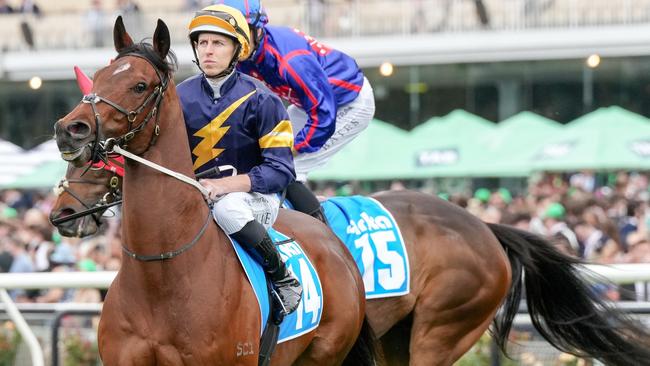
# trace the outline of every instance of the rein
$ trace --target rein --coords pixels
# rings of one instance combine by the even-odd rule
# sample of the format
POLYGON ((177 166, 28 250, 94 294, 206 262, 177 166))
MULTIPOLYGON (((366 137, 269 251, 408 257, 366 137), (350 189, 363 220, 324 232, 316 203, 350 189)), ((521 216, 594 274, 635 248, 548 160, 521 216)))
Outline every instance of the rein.
POLYGON ((117 145, 115 139, 109 138, 104 143, 103 147, 109 154, 114 153, 120 154, 126 158, 133 160, 172 177, 177 179, 194 187, 201 192, 207 202, 209 195, 208 190, 195 180, 183 174, 173 171, 148 160, 143 158, 124 149, 117 145))

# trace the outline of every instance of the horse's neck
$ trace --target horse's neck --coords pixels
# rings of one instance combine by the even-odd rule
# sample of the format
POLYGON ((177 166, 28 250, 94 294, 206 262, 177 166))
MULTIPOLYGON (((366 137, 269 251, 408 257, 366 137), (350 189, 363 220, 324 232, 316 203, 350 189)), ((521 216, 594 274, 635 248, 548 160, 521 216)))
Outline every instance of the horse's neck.
MULTIPOLYGON (((124 201, 123 208, 123 237, 125 244, 130 250, 139 254, 156 254, 176 250, 193 239, 204 224, 208 215, 208 209, 200 193, 195 187, 127 158, 123 188, 124 201)), ((160 125, 161 131, 156 143, 143 155, 144 158, 169 169, 189 176, 193 174, 192 165, 186 130, 183 121, 183 116, 176 100, 175 90, 168 90, 166 99, 161 107, 160 125)))

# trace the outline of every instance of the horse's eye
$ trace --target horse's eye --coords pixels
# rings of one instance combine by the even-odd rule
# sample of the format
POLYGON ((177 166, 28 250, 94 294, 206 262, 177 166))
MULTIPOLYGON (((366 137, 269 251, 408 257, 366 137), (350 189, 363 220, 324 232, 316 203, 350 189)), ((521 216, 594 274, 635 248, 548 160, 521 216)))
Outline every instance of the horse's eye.
POLYGON ((147 86, 144 82, 141 82, 139 83, 133 87, 133 90, 137 93, 142 93, 146 90, 147 86))

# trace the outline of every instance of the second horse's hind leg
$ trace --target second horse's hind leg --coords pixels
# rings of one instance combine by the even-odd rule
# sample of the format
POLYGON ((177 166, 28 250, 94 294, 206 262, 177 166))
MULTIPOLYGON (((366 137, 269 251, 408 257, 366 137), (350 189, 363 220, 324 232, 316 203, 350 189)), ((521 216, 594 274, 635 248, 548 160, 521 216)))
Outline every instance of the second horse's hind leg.
POLYGON ((472 329, 468 329, 466 324, 448 324, 426 329, 428 327, 415 325, 412 330, 410 348, 410 366, 445 366, 452 365, 478 341, 481 336, 487 329, 491 322, 492 318, 490 315, 483 323, 479 324, 472 329))
POLYGON ((429 283, 423 293, 429 296, 420 296, 414 310, 409 349, 411 366, 442 366, 451 365, 474 345, 489 326, 507 291, 507 284, 500 284, 495 286, 496 281, 491 281, 489 276, 478 277, 486 281, 465 281, 469 278, 478 278, 471 276, 465 277, 462 273, 455 272, 455 281, 448 281, 429 283), (441 286, 440 283, 447 283, 449 286, 441 286))

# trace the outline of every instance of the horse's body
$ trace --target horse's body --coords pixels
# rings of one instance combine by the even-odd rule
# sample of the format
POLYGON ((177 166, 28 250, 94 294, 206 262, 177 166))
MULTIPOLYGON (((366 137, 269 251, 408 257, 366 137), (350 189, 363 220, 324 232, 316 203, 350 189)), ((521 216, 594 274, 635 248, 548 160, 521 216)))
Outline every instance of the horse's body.
MULTIPOLYGON (((227 237, 212 221, 211 214, 199 191, 192 186, 135 162, 128 160, 123 186, 123 242, 128 251, 142 255, 168 253, 196 240, 196 244, 179 254, 163 261, 142 261, 130 256, 124 256, 121 268, 110 288, 104 305, 98 333, 100 352, 105 365, 257 365, 260 333, 260 316, 255 297, 227 237)), ((96 105, 101 98, 94 98, 76 108, 55 125, 57 142, 64 158, 78 166, 90 160, 87 143, 97 143, 99 136, 117 137, 139 126, 142 132, 129 139, 129 148, 150 161, 188 176, 193 174, 186 132, 175 88, 160 60, 165 60, 169 47, 169 32, 160 20, 153 36, 155 54, 133 45, 119 17, 114 30, 116 49, 121 53, 116 61, 96 73, 94 90, 107 104, 96 105), (134 106, 137 102, 143 106, 137 114, 121 115, 120 105, 134 106), (146 91, 137 92, 134 84, 146 86, 146 91)), ((372 356, 365 347, 371 336, 364 322, 365 303, 362 280, 350 256, 335 236, 323 226, 314 225, 313 219, 287 212, 277 221, 277 227, 298 240, 321 275, 324 301, 320 326, 316 330, 279 345, 272 360, 272 365, 341 365, 344 361, 356 364, 373 364, 372 356), (291 227, 306 227, 298 233, 291 227)))
POLYGON ((507 293, 511 280, 510 265, 502 247, 487 227, 479 220, 464 210, 430 195, 415 192, 398 191, 380 193, 373 196, 386 207, 398 223, 407 248, 410 265, 411 286, 409 295, 396 298, 372 299, 367 302, 367 316, 377 335, 381 337, 390 366, 405 362, 410 352, 410 365, 450 365, 469 349, 486 330, 507 293), (407 327, 394 326, 401 321, 410 322, 407 327))
MULTIPOLYGON (((648 364, 649 356, 647 332, 595 297, 587 284, 576 272, 577 261, 561 255, 547 242, 526 232, 498 225, 487 225, 460 208, 432 196, 414 192, 386 192, 373 196, 389 210, 399 225, 408 249, 411 273, 410 294, 400 297, 369 300, 365 309, 370 323, 382 339, 389 365, 450 365, 472 346, 493 320, 499 306, 505 305, 496 322, 496 338, 503 344, 519 303, 521 287, 525 280, 528 306, 534 323, 546 338, 562 350, 598 358, 615 365, 648 364)), ((236 354, 258 349, 259 323, 255 300, 224 233, 211 224, 195 247, 166 262, 143 263, 127 256, 105 303, 99 335, 102 355, 107 365, 186 364, 254 364, 254 357, 236 354)), ((361 280, 348 254, 331 232, 314 219, 296 212, 282 211, 275 227, 301 242, 320 273, 327 273, 327 280, 323 282, 325 306, 320 327, 307 335, 279 345, 273 364, 340 364, 362 326, 364 305, 361 280)), ((147 254, 171 251, 196 237, 209 212, 195 188, 136 163, 128 162, 124 184, 123 239, 130 251, 147 254)), ((175 171, 192 176, 184 128, 176 121, 182 119, 173 86, 169 86, 164 105, 166 123, 160 123, 162 131, 155 145, 147 148, 151 134, 139 133, 129 145, 137 152, 146 150, 145 157, 175 171)), ((96 140, 97 124, 89 108, 79 107, 56 124, 58 145, 70 161, 87 161, 92 151, 84 146, 96 140)), ((110 105, 96 105, 106 120, 100 132, 110 137, 123 134, 125 122, 110 105)), ((96 93, 111 98, 120 95, 106 81, 107 71, 96 74, 96 93)), ((126 56, 134 69, 141 73, 151 67, 143 60, 126 56)))

